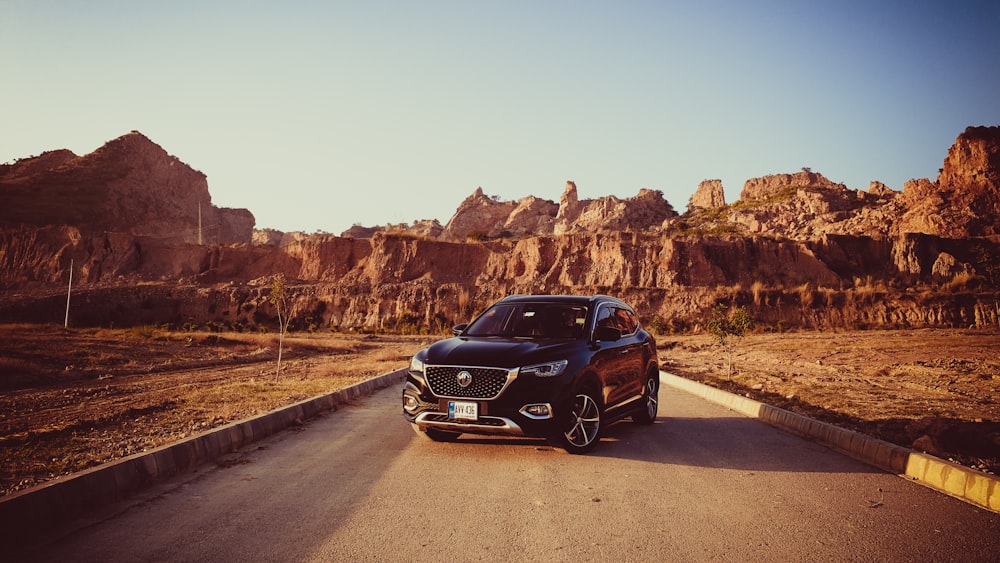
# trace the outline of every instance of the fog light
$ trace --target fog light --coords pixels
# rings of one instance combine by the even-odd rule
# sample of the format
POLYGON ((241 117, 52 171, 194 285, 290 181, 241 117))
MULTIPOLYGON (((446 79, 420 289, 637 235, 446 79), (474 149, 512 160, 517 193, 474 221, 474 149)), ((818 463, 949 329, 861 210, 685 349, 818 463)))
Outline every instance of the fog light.
POLYGON ((552 418, 552 409, 550 404, 546 403, 542 404, 532 404, 526 405, 519 411, 526 417, 534 419, 547 419, 552 418))
POLYGON ((412 412, 417 409, 419 404, 418 399, 408 394, 404 394, 402 399, 403 401, 403 407, 405 411, 412 412))

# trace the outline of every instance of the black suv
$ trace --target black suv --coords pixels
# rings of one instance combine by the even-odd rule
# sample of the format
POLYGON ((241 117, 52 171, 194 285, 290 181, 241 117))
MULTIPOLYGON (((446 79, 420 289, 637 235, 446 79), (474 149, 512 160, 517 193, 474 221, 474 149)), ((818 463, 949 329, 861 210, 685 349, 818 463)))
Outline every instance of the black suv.
POLYGON ((454 327, 455 337, 442 340, 413 355, 402 397, 404 415, 419 434, 436 441, 452 441, 463 433, 547 437, 570 453, 585 453, 597 444, 603 427, 628 415, 641 424, 652 424, 657 416, 659 379, 655 341, 650 334, 643 330, 633 309, 616 298, 598 295, 594 296, 509 296, 490 307, 470 324, 454 327))

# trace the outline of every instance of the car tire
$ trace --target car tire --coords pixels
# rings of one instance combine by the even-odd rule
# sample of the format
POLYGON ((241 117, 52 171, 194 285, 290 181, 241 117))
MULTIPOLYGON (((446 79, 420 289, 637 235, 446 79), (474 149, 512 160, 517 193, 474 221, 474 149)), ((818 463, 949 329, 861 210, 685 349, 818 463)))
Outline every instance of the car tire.
POLYGON ((645 425, 653 424, 657 418, 658 408, 659 374, 655 369, 651 369, 647 375, 644 385, 643 392, 642 408, 632 415, 634 422, 645 425))
POLYGON ((461 433, 445 431, 432 428, 423 428, 416 424, 411 424, 411 426, 417 435, 426 440, 438 442, 452 442, 458 439, 461 433))
POLYGON ((588 388, 584 388, 576 392, 571 406, 571 410, 564 418, 562 426, 555 438, 558 446, 571 454, 584 454, 593 449, 599 441, 603 423, 603 408, 600 394, 588 388))

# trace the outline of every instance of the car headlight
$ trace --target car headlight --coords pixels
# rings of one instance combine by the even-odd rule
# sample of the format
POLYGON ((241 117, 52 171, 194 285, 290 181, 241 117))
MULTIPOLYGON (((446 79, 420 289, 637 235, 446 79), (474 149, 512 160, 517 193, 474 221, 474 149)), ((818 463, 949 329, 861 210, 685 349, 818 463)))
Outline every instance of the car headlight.
POLYGON ((533 365, 520 368, 520 375, 532 375, 540 377, 552 377, 560 375, 564 370, 568 364, 568 360, 559 360, 559 361, 533 365))
POLYGON ((424 364, 416 355, 411 358, 409 370, 414 372, 423 373, 424 371, 424 364))

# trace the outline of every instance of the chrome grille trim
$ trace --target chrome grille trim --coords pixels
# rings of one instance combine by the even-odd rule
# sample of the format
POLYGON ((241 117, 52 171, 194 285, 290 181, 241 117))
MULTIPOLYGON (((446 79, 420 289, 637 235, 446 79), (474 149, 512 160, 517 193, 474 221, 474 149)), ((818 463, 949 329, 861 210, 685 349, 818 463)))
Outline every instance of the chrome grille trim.
POLYGON ((500 396, 507 387, 514 381, 518 373, 518 368, 503 368, 476 366, 433 365, 425 365, 424 372, 424 378, 430 391, 439 398, 460 399, 491 400, 500 396), (467 387, 461 387, 457 381, 457 374, 462 371, 467 371, 473 375, 472 383, 467 387))
POLYGON ((484 416, 477 421, 453 421, 448 419, 446 413, 430 412, 423 412, 414 419, 414 423, 422 426, 460 432, 470 432, 480 434, 491 434, 517 436, 524 436, 524 431, 520 426, 509 418, 484 416))

